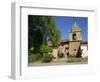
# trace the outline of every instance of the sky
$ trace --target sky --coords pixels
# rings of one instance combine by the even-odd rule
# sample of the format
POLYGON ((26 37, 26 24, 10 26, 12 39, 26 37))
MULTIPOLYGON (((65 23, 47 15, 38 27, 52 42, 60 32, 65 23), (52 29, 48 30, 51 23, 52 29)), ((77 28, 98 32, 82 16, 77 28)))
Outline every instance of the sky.
POLYGON ((69 39, 68 38, 68 34, 71 30, 72 27, 75 22, 77 23, 77 24, 80 28, 82 33, 82 37, 83 41, 87 41, 88 37, 88 18, 86 17, 76 17, 62 16, 55 16, 54 19, 55 19, 56 25, 60 31, 61 36, 61 40, 69 39))

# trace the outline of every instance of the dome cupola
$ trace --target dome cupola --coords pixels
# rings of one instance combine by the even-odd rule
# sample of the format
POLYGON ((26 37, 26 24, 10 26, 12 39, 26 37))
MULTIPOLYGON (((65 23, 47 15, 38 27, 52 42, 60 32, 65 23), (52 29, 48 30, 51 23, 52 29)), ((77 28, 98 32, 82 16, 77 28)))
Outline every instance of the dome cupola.
POLYGON ((80 27, 78 26, 76 22, 75 22, 73 26, 72 27, 71 31, 73 32, 80 31, 80 27))

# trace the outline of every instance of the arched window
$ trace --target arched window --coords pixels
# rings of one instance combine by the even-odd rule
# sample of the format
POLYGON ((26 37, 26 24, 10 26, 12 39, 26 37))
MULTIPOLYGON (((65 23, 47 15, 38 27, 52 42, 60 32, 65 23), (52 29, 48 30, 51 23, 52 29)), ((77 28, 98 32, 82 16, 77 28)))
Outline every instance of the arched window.
POLYGON ((76 41, 76 33, 73 33, 72 37, 74 41, 75 39, 76 41))

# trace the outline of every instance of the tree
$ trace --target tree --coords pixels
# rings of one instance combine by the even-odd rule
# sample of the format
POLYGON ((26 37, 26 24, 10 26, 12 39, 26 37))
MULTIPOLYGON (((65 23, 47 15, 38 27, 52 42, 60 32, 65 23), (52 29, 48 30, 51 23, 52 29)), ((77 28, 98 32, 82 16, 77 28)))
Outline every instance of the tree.
POLYGON ((47 45, 47 41, 50 40, 51 40, 51 41, 53 45, 54 46, 58 45, 58 44, 60 40, 60 32, 58 28, 57 29, 56 24, 54 18, 50 16, 43 16, 29 15, 28 18, 28 43, 29 47, 28 45, 29 52, 32 47, 34 48, 34 52, 39 52, 41 47, 43 44, 46 45, 47 45))
POLYGON ((59 43, 61 38, 60 35, 60 30, 56 27, 55 20, 52 18, 51 17, 52 20, 50 24, 50 27, 48 28, 49 38, 51 39, 53 46, 57 46, 59 43))

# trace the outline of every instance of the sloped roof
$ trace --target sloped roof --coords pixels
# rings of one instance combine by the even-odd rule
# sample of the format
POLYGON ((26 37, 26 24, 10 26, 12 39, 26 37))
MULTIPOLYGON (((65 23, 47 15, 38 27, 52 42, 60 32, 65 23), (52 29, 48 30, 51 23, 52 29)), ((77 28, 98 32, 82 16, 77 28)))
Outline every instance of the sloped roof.
POLYGON ((68 44, 70 42, 66 39, 64 40, 63 40, 59 43, 62 44, 68 44))
POLYGON ((88 44, 88 42, 86 41, 82 41, 81 44, 88 44))

